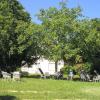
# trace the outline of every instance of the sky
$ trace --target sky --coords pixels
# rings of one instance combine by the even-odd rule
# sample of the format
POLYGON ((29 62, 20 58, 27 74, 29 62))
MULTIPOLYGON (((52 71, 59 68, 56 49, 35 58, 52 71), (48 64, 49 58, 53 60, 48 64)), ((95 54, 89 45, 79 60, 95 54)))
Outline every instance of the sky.
MULTIPOLYGON (((46 9, 53 6, 56 7, 60 8, 59 7, 59 2, 63 1, 61 0, 19 0, 19 1, 23 6, 28 13, 29 13, 31 17, 33 22, 38 23, 39 23, 39 21, 36 16, 37 13, 39 13, 39 10, 42 8, 46 9)), ((81 7, 83 11, 82 11, 84 16, 91 18, 100 18, 100 0, 65 0, 68 1, 67 4, 68 7, 71 8, 79 6, 81 6, 81 7)))

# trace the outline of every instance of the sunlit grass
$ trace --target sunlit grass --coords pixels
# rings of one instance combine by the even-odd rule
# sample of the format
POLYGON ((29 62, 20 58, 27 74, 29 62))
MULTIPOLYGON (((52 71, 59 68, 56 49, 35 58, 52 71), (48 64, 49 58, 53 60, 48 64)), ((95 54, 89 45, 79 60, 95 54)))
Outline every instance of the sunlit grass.
POLYGON ((24 78, 20 81, 14 81, 10 80, 8 81, 0 79, 0 97, 4 97, 7 96, 12 97, 16 97, 12 100, 100 100, 100 83, 88 82, 77 82, 62 80, 50 80, 52 79, 48 80, 39 79, 25 78, 24 78))

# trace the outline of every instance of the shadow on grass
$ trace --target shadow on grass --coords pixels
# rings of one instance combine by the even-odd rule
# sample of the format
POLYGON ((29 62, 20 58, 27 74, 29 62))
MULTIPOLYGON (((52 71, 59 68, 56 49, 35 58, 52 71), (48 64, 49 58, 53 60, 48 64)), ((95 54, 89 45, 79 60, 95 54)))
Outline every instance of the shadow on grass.
POLYGON ((18 99, 14 96, 4 95, 6 96, 0 96, 0 100, 16 100, 18 99))

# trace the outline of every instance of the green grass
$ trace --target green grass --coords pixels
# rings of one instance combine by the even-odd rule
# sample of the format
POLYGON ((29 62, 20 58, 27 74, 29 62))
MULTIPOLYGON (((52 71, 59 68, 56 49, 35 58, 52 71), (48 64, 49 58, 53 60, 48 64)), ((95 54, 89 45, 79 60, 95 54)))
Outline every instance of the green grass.
POLYGON ((48 80, 27 78, 23 78, 20 82, 16 81, 10 81, 10 80, 8 81, 0 79, 0 100, 100 100, 100 83, 98 82, 99 83, 89 82, 78 82, 62 80, 50 80, 52 79, 48 80))

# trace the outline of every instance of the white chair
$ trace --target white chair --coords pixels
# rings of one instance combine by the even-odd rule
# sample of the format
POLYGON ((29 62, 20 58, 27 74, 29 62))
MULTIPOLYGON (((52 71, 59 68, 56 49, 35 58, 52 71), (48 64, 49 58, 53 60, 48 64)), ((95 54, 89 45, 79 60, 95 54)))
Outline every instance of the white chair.
POLYGON ((10 74, 6 72, 2 71, 2 73, 1 71, 3 79, 11 79, 11 74, 10 74))
POLYGON ((80 77, 81 81, 86 81, 86 78, 84 74, 82 73, 80 73, 80 77))
POLYGON ((100 75, 93 77, 93 81, 96 82, 100 82, 100 75))
POLYGON ((20 80, 20 72, 13 72, 13 80, 20 80))

